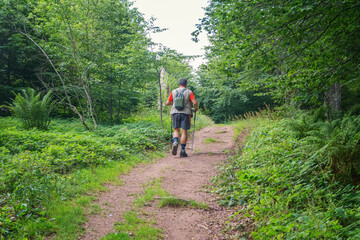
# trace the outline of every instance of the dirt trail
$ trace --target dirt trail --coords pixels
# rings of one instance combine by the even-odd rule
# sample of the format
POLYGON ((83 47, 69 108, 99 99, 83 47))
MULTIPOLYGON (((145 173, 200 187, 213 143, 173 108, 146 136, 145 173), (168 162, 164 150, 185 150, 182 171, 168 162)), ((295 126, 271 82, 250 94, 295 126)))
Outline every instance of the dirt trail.
MULTIPOLYGON (((156 226, 164 230, 164 239, 202 239, 226 239, 222 233, 225 221, 227 221, 233 210, 223 208, 218 205, 216 197, 212 194, 207 192, 205 185, 209 185, 212 177, 216 175, 218 171, 216 167, 219 163, 227 159, 227 154, 228 150, 234 148, 235 144, 233 140, 233 128, 229 126, 211 126, 196 132, 194 147, 194 151, 187 149, 189 156, 188 158, 179 158, 179 154, 173 157, 169 152, 166 157, 153 164, 139 166, 135 168, 129 174, 121 176, 124 184, 120 186, 109 186, 109 191, 102 194, 95 203, 101 206, 103 210, 103 214, 92 215, 88 216, 89 221, 84 225, 86 232, 80 239, 98 239, 107 234, 114 231, 113 227, 114 223, 121 221, 121 216, 123 212, 131 210, 132 203, 138 194, 144 190, 144 184, 148 183, 155 178, 162 178, 163 182, 162 187, 174 196, 182 199, 193 200, 206 203, 210 206, 210 210, 195 209, 187 208, 158 208, 155 203, 150 206, 145 206, 143 210, 155 218, 156 222, 156 226), (203 143, 206 138, 216 139, 216 142, 208 143, 203 143)), ((191 139, 188 145, 191 148, 191 139)))

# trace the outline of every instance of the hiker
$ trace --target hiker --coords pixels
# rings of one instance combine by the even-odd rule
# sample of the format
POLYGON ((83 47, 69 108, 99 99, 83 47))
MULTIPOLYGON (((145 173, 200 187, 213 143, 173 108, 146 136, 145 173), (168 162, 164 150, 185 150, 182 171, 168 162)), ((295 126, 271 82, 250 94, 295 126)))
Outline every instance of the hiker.
POLYGON ((187 79, 179 79, 179 88, 172 91, 166 103, 167 106, 172 106, 170 113, 172 116, 174 132, 173 137, 172 154, 176 156, 179 143, 180 133, 180 127, 181 129, 181 141, 180 139, 181 146, 180 157, 187 157, 187 154, 185 150, 186 145, 187 141, 187 133, 190 128, 190 122, 192 114, 192 107, 194 106, 196 112, 198 109, 198 104, 192 91, 186 88, 187 86, 187 79))

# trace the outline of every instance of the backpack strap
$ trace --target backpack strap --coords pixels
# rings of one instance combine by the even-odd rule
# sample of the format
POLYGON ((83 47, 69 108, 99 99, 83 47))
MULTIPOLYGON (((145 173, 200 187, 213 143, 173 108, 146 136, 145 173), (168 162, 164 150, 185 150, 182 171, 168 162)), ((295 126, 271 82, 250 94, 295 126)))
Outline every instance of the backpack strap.
MULTIPOLYGON (((185 91, 189 89, 185 88, 184 89, 183 88, 181 92, 183 95, 185 91)), ((178 90, 176 89, 175 88, 176 95, 179 94, 178 90)))

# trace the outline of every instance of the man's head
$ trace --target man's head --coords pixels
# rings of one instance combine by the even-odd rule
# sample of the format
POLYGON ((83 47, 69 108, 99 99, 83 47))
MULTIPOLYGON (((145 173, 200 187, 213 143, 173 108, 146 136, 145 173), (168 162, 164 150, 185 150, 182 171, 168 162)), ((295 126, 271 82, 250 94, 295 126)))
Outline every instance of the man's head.
POLYGON ((187 79, 183 79, 185 78, 179 80, 179 86, 183 86, 186 87, 187 85, 187 79))

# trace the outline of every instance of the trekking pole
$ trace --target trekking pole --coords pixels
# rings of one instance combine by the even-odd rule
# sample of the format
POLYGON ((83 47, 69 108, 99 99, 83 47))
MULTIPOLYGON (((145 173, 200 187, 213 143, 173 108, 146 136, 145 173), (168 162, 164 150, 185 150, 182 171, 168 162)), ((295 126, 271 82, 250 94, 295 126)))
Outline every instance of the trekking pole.
POLYGON ((194 148, 193 149, 194 143, 195 130, 196 116, 196 110, 194 110, 195 114, 194 115, 194 125, 193 129, 192 144, 192 152, 194 148))
POLYGON ((171 114, 171 121, 170 130, 171 128, 170 135, 170 146, 172 146, 173 131, 173 117, 171 114))

